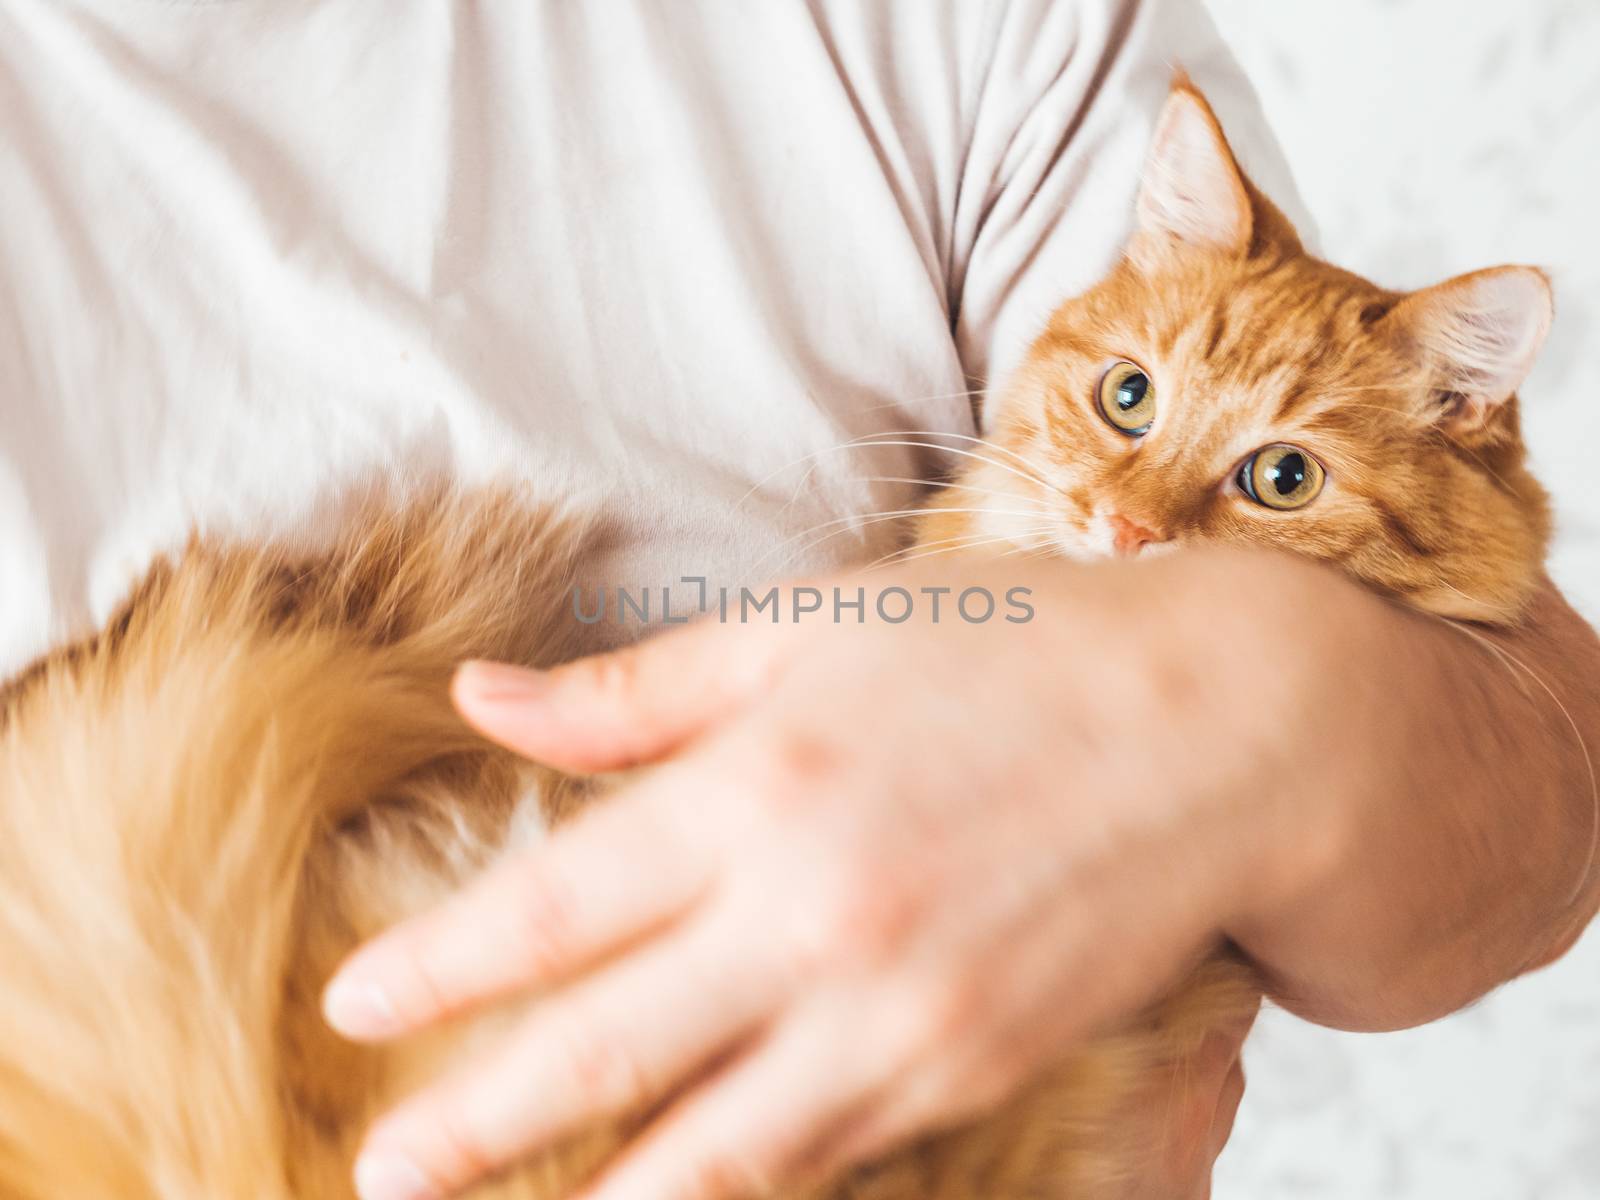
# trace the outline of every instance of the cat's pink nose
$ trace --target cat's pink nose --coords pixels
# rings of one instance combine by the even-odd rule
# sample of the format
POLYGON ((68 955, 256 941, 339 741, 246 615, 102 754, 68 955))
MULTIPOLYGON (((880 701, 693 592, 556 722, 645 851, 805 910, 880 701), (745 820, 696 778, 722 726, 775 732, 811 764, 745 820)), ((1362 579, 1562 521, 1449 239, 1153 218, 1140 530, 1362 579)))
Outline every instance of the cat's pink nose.
POLYGON ((1137 554, 1145 545, 1163 541, 1164 537, 1143 525, 1117 514, 1112 514, 1108 520, 1114 536, 1114 547, 1119 554, 1131 556, 1137 554))

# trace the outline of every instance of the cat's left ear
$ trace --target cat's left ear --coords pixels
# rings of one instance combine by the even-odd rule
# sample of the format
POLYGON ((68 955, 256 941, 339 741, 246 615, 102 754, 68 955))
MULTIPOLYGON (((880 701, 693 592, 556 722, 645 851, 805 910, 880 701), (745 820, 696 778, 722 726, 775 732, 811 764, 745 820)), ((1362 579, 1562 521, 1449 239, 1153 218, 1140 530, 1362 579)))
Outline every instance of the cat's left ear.
POLYGON ((1386 318, 1402 331, 1417 352, 1439 405, 1441 420, 1452 433, 1465 434, 1481 429, 1499 407, 1512 397, 1528 375, 1551 327, 1554 301, 1547 275, 1534 267, 1508 266, 1471 273, 1413 294, 1400 301, 1386 318))

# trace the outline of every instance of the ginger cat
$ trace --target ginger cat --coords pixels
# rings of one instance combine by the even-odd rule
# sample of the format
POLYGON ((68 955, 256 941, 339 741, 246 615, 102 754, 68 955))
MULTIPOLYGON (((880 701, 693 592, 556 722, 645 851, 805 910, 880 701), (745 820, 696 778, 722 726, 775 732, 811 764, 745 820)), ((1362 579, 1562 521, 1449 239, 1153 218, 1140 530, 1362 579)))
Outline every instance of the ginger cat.
MULTIPOLYGON (((505 497, 426 496, 403 506, 371 505, 331 551, 198 543, 151 575, 105 632, 44 659, 0 696, 0 1194, 11 1200, 349 1200, 349 1169, 364 1124, 504 1013, 381 1050, 346 1045, 322 1025, 316 998, 333 965, 362 938, 447 894, 530 824, 530 786, 551 814, 582 804, 589 788, 527 767, 473 735, 452 715, 444 686, 456 662, 472 656, 547 665, 578 649, 563 605, 589 539, 581 522, 505 497)), ((1479 272, 1409 296, 1387 291, 1307 256, 1285 218, 1242 176, 1204 99, 1180 78, 1159 121, 1126 257, 1103 282, 1060 308, 997 403, 991 449, 936 497, 919 530, 923 550, 959 552, 978 542, 1085 557, 1151 551, 1202 538, 1254 542, 1324 559, 1404 603, 1448 618, 1513 623, 1538 579, 1549 524, 1543 494, 1524 469, 1514 395, 1550 323, 1546 280, 1525 267, 1479 272)), ((998 1113, 785 1200, 1016 1200, 1124 1196, 1148 1148, 1120 1134, 1117 1114, 1149 1081, 1171 1078, 1211 1029, 1251 1014, 1260 999, 1248 966, 1220 955, 1118 1035, 1089 1044, 998 1113)), ((614 1146, 625 1123, 585 1135, 470 1193, 477 1200, 559 1200, 614 1146)))

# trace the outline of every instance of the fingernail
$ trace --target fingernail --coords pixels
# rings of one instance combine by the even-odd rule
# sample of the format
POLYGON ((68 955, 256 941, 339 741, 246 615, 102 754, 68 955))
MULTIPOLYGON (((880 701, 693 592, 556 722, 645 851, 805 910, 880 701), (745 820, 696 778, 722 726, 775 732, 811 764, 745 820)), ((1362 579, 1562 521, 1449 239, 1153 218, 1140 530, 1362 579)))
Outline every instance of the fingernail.
POLYGON ((360 1200, 442 1200, 442 1194, 416 1166, 404 1157, 382 1152, 361 1155, 355 1164, 354 1173, 355 1187, 360 1200))
POLYGON ((398 1013, 385 990, 373 983, 338 978, 330 984, 323 997, 323 1011, 325 1019, 337 1032, 356 1037, 378 1037, 400 1029, 398 1013))
POLYGON ((459 668, 456 678, 457 687, 479 700, 495 703, 520 702, 537 698, 546 690, 547 677, 544 672, 502 663, 479 661, 468 661, 459 668))

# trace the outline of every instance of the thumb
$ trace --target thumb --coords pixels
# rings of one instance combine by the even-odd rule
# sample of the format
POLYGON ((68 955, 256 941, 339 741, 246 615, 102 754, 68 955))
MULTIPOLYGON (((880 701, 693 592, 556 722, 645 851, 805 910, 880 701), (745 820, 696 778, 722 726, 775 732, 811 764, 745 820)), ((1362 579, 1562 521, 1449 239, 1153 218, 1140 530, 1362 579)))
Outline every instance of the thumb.
POLYGON ((467 662, 458 669, 451 689, 456 706, 468 722, 491 739, 530 758, 561 769, 580 772, 613 771, 664 757, 759 694, 773 675, 781 647, 787 642, 779 627, 743 627, 704 622, 613 652, 581 659, 546 671, 488 662, 467 662))

